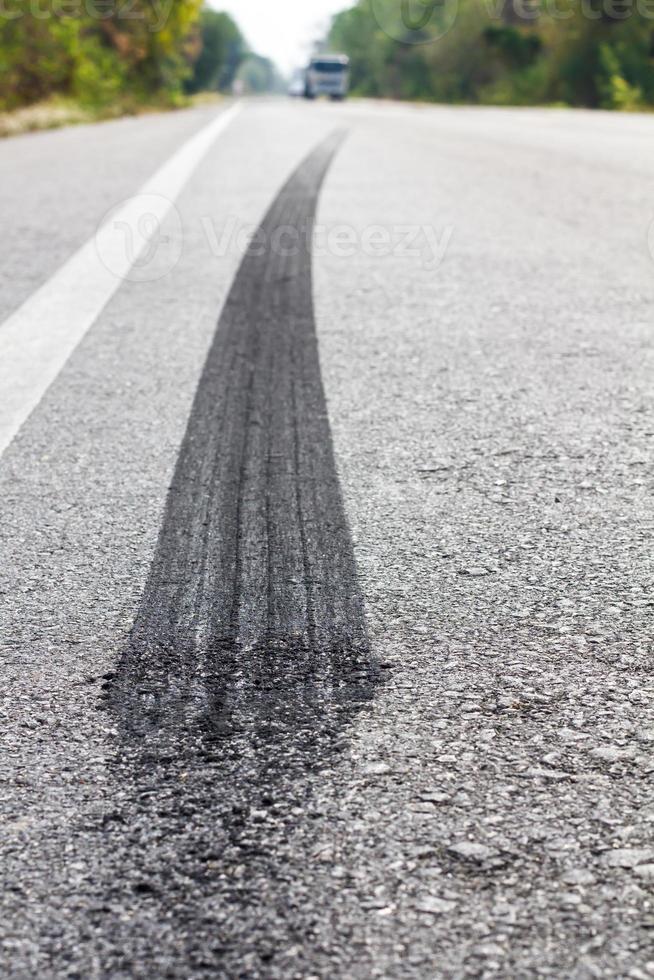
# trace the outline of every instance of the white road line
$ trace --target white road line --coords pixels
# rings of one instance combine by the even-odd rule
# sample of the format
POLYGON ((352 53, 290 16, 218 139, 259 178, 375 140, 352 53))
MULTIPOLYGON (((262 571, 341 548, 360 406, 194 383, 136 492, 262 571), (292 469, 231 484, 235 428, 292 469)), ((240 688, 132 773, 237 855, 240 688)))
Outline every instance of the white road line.
POLYGON ((6 449, 59 373, 72 353, 129 273, 155 234, 190 177, 220 133, 224 131, 240 110, 238 103, 221 114, 187 141, 147 182, 123 207, 113 213, 95 236, 84 244, 61 268, 0 325, 0 456, 6 449), (148 194, 148 213, 155 216, 132 249, 125 248, 125 228, 137 227, 143 206, 138 199, 148 194), (102 259, 95 244, 100 237, 102 244, 102 259))

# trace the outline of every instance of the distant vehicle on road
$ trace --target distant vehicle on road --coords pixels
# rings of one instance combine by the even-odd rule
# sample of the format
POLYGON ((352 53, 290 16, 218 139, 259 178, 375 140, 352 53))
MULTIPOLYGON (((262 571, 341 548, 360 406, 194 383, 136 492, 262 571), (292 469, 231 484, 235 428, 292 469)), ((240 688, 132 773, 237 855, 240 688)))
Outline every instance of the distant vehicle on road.
POLYGON ((293 74, 289 83, 288 90, 288 95, 292 97, 302 97, 305 95, 306 81, 306 70, 302 69, 297 69, 293 74))
POLYGON ((343 100, 347 95, 349 83, 349 59, 344 55, 324 55, 313 56, 305 73, 305 87, 304 94, 306 98, 311 99, 324 94, 334 100, 343 100))

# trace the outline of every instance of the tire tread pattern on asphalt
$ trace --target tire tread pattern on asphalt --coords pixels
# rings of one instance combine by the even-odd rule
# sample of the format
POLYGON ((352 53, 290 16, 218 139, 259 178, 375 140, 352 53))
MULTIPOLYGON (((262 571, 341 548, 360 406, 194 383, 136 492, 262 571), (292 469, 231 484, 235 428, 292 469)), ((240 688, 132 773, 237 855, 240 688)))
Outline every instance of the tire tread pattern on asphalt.
POLYGON ((335 461, 321 373, 313 309, 311 238, 320 187, 345 133, 336 130, 305 159, 278 194, 242 262, 227 299, 200 380, 167 499, 158 541, 140 608, 112 686, 111 699, 126 729, 139 733, 197 727, 227 733, 252 718, 254 690, 285 691, 288 702, 302 700, 309 688, 334 691, 367 657, 368 645, 363 604, 335 461))

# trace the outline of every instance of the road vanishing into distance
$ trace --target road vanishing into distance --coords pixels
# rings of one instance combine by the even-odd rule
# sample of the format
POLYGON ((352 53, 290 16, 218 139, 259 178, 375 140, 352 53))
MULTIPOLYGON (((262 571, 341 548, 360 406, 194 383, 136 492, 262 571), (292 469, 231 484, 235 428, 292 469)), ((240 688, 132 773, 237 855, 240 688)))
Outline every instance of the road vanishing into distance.
POLYGON ((505 110, 255 100, 13 138, 0 144, 0 640, 1 974, 11 978, 381 978, 654 978, 653 379, 654 117, 552 110, 505 110))

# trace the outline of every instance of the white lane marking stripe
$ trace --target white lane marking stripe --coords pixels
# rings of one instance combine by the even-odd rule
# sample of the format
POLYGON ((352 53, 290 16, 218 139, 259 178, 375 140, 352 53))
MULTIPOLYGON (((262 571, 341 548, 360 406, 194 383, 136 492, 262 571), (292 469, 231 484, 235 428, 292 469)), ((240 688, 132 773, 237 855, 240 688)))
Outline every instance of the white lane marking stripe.
POLYGON ((139 216, 138 196, 153 195, 157 221, 161 224, 193 172, 218 136, 229 125, 241 108, 238 103, 221 114, 187 141, 121 209, 112 213, 110 219, 98 232, 102 237, 104 262, 100 259, 96 247, 96 236, 85 243, 63 266, 0 325, 0 456, 6 449, 59 373, 72 353, 113 295, 149 243, 149 237, 144 237, 131 255, 126 248, 121 225, 133 227, 139 216), (108 253, 111 261, 105 264, 108 253))

